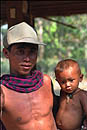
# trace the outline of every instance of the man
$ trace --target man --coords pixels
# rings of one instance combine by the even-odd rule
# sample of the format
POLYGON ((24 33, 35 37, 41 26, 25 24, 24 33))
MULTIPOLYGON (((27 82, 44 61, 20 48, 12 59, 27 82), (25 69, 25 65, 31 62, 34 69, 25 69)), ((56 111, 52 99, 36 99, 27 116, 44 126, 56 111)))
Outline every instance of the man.
POLYGON ((0 82, 1 80, 1 119, 4 125, 7 130, 55 130, 57 129, 55 123, 52 112, 53 103, 53 99, 51 87, 51 80, 49 76, 45 74, 44 75, 39 71, 35 69, 35 67, 37 59, 38 49, 38 45, 43 45, 45 44, 39 42, 37 36, 37 35, 33 28, 26 23, 22 22, 8 29, 7 34, 4 40, 4 47, 3 52, 5 56, 9 61, 10 67, 10 74, 6 74, 2 76, 0 82))

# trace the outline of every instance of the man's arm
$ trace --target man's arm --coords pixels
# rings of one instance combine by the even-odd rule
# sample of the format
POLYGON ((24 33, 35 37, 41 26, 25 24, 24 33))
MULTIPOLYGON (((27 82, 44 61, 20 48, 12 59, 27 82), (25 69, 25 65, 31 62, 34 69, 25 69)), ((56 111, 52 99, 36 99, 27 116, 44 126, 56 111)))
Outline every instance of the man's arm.
POLYGON ((2 115, 2 110, 4 106, 4 94, 2 88, 0 86, 0 119, 2 115))
POLYGON ((4 98, 4 94, 2 88, 3 86, 1 84, 0 89, 0 126, 1 130, 6 130, 6 129, 2 121, 1 120, 2 116, 2 112, 4 105, 4 101, 5 103, 4 98))
POLYGON ((53 97, 53 110, 52 108, 54 119, 56 119, 56 115, 58 111, 59 106, 59 102, 60 96, 55 95, 53 85, 52 81, 51 80, 51 85, 53 97))

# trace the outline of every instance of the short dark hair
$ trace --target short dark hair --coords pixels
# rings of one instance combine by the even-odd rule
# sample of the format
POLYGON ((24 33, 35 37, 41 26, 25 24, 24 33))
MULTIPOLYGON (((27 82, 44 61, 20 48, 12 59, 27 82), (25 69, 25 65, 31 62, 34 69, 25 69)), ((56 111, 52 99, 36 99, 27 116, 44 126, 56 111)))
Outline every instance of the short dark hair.
POLYGON ((63 72, 63 70, 69 68, 71 66, 72 68, 75 64, 77 67, 77 73, 78 71, 80 75, 81 73, 80 67, 78 63, 78 62, 72 59, 64 59, 66 60, 62 60, 59 62, 58 63, 56 66, 55 71, 55 75, 61 72, 63 72))

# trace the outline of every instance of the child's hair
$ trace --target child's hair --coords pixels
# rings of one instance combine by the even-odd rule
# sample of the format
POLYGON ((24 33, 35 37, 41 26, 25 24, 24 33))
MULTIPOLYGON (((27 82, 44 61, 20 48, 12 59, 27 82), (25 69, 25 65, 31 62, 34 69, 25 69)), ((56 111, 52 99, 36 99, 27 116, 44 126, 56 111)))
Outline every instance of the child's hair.
POLYGON ((66 59, 64 60, 63 60, 59 62, 58 63, 55 69, 55 75, 60 73, 61 72, 62 72, 66 69, 70 67, 72 67, 76 66, 77 70, 78 73, 81 74, 81 72, 79 64, 77 63, 78 62, 72 59, 66 59))

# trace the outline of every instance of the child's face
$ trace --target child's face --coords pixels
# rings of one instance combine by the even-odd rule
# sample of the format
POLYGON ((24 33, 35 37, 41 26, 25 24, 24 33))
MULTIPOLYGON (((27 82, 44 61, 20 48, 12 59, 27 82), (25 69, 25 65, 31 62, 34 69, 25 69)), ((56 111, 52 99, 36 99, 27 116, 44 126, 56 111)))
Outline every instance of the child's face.
POLYGON ((27 76, 31 70, 35 65, 36 63, 38 50, 37 45, 31 44, 27 45, 21 44, 16 44, 12 46, 10 51, 6 50, 4 52, 5 56, 9 59, 10 66, 10 70, 11 74, 14 74, 18 76, 27 76))
POLYGON ((80 81, 82 81, 82 75, 77 72, 77 68, 75 67, 68 67, 70 68, 66 69, 62 72, 61 72, 57 75, 56 76, 56 80, 59 82, 61 89, 67 93, 71 93, 75 90, 76 90, 78 86, 80 81))

